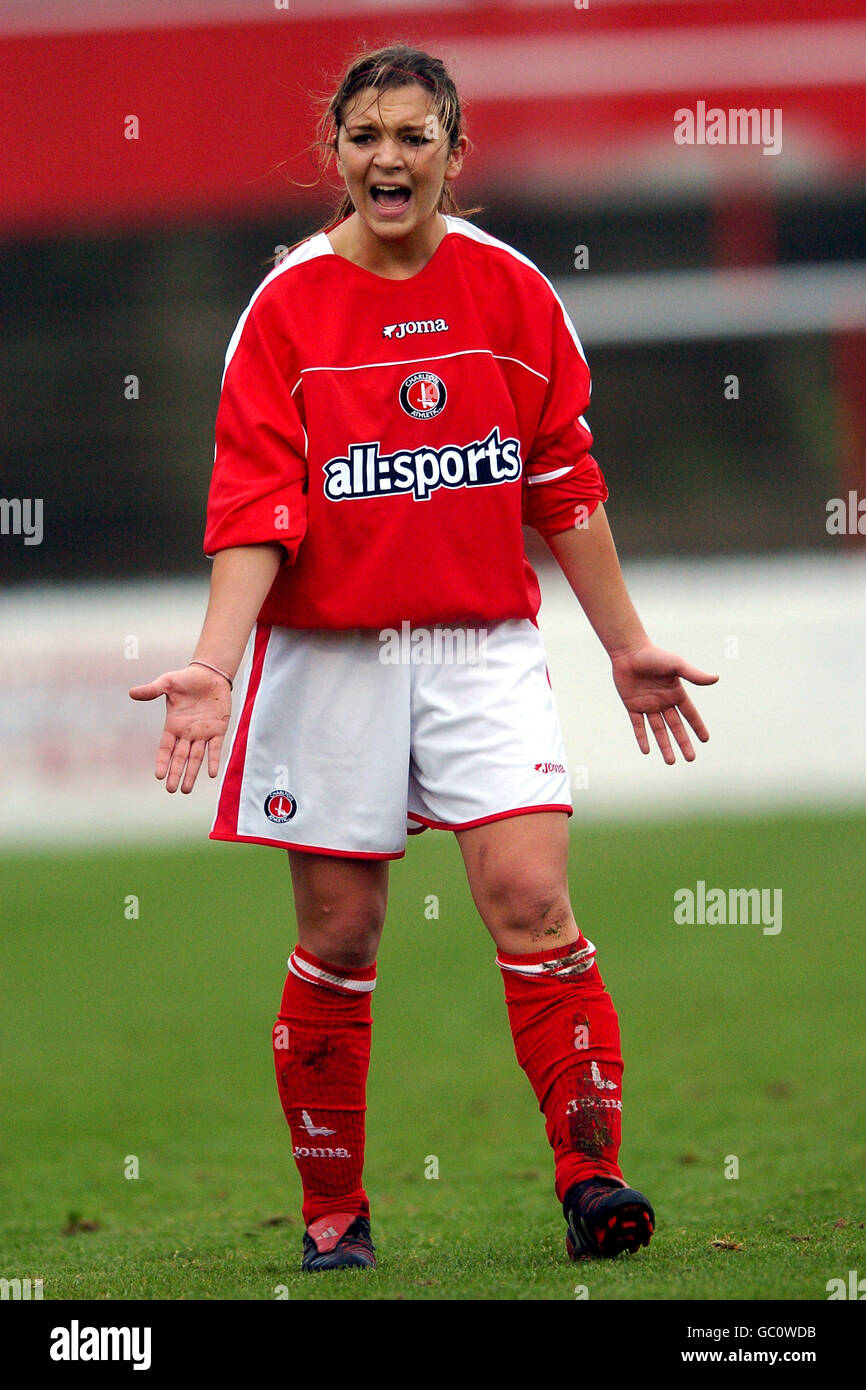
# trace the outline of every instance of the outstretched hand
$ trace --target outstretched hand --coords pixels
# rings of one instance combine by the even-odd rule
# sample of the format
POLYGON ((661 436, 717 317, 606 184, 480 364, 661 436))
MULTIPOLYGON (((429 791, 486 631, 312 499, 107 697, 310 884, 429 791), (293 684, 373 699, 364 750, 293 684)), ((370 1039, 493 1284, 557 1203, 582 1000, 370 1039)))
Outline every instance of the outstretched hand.
POLYGON ((675 763, 676 755, 670 739, 671 733, 685 760, 694 761, 695 753, 683 720, 688 724, 701 742, 707 742, 709 734, 703 721, 681 682, 683 679, 698 685, 710 685, 718 681, 719 677, 702 671, 679 656, 649 644, 629 652, 620 653, 612 658, 612 674, 618 692, 629 714, 639 748, 645 754, 650 753, 650 743, 645 724, 646 718, 667 765, 675 763))
POLYGON ((166 791, 175 792, 179 786, 183 793, 191 793, 206 751, 209 777, 213 778, 218 775, 221 747, 230 721, 231 699, 228 681, 202 666, 189 666, 184 669, 163 674, 151 683, 130 688, 129 695, 133 700, 150 701, 164 695, 166 699, 166 719, 156 758, 155 774, 158 779, 166 779, 166 791))

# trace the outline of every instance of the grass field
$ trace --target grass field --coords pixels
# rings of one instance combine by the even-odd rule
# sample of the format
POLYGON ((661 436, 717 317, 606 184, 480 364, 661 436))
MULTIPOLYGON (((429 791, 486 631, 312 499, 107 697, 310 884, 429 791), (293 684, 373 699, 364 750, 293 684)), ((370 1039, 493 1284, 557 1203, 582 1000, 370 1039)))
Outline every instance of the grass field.
POLYGON ((623 1163, 627 1178, 652 1196, 659 1225, 650 1249, 612 1263, 568 1263, 542 1118, 513 1053, 492 945, 473 910, 454 837, 427 833, 392 868, 389 914, 379 965, 369 1103, 367 1177, 380 1270, 313 1277, 299 1274, 300 1192, 273 1075, 269 1036, 295 934, 286 856, 265 848, 208 844, 190 849, 0 858, 5 996, 0 1275, 44 1279, 44 1299, 272 1299, 283 1285, 291 1299, 573 1300, 578 1283, 595 1299, 826 1299, 827 1280, 866 1270, 866 1169, 862 863, 866 814, 823 816, 574 829, 570 877, 577 920, 599 948, 599 962, 620 1014, 626 1060, 623 1163), (673 893, 701 879, 709 886, 781 888, 784 902, 783 930, 771 936, 758 925, 682 926, 673 921, 673 893), (425 918, 425 900, 438 895, 439 920, 425 918), (124 916, 129 895, 139 898, 139 918, 124 916), (439 1178, 424 1178, 430 1155, 438 1158, 439 1178))

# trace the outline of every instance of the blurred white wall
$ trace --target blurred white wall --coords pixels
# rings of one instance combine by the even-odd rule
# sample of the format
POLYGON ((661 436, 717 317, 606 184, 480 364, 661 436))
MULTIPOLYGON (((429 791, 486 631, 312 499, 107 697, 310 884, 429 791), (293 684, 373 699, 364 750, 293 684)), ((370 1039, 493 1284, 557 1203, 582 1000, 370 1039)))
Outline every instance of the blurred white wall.
MULTIPOLYGON (((627 581, 653 640, 721 676, 718 686, 693 692, 712 734, 694 764, 666 767, 658 754, 642 757, 609 677, 609 663, 562 576, 555 569, 542 575, 544 601, 540 618, 573 775, 576 821, 751 811, 771 807, 866 805, 866 556, 647 562, 627 566, 627 581)), ((199 582, 13 590, 0 600, 0 847, 205 839, 213 812, 216 785, 203 778, 189 797, 168 795, 152 774, 163 714, 163 701, 144 706, 128 700, 127 688, 185 663, 197 640, 207 589, 199 582)))
POLYGON ((630 592, 653 640, 721 678, 715 687, 688 687, 710 730, 710 743, 699 745, 694 764, 666 767, 657 751, 647 758, 638 751, 626 713, 612 687, 608 661, 558 571, 549 576, 541 620, 549 652, 551 676, 562 715, 571 763, 588 767, 588 787, 574 791, 576 813, 587 818, 690 814, 697 810, 726 815, 781 806, 827 807, 866 803, 866 556, 831 558, 782 556, 690 562, 646 562, 625 567, 630 592))

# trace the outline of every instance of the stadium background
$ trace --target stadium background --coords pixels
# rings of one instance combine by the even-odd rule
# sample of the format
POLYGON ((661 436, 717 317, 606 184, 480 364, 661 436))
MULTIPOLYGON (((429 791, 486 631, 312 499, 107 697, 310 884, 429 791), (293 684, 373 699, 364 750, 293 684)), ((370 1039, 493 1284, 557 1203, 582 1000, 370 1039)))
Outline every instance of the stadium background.
MULTIPOLYGON (((7 0, 0 16, 2 186, 0 190, 2 497, 44 499, 44 540, 0 535, 1 844, 12 883, 4 932, 30 967, 53 938, 55 903, 34 850, 101 845, 104 865, 151 842, 200 844, 212 814, 212 787, 169 801, 150 775, 161 714, 126 701, 126 687, 184 662, 200 625, 209 570, 200 544, 223 352, 236 320, 276 252, 323 223, 332 200, 311 159, 317 101, 357 45, 414 40, 449 59, 464 97, 472 149, 458 193, 464 204, 483 203, 477 222, 531 256, 562 293, 585 345, 595 381, 590 422, 611 492, 609 513, 632 592, 654 638, 723 677, 698 699, 713 737, 691 768, 640 760, 609 682, 605 658, 537 538, 526 536, 545 594, 541 618, 576 782, 574 831, 612 823, 615 834, 664 812, 732 849, 716 869, 730 885, 792 886, 788 860, 739 854, 790 808, 862 817, 866 800, 864 535, 827 532, 828 500, 866 495, 866 5, 835 0, 712 0, 485 3, 457 0, 398 8, 384 0, 143 0, 133 7, 120 0, 7 0), (673 113, 698 103, 782 110, 782 152, 765 156, 760 146, 677 146, 673 113), (8 912, 22 890, 28 884, 30 944, 8 912), (748 816, 729 838, 694 816, 748 816)), ((808 820, 780 837, 799 864, 822 859, 808 820)), ((845 921, 863 916, 859 869, 843 858, 841 890, 845 921)), ((231 846, 220 864, 239 895, 255 864, 231 846)), ((412 848, 417 863, 449 864, 456 894, 460 871, 426 835, 412 848)), ((814 922, 788 915, 782 937, 803 947, 814 922)), ((672 863, 669 888, 709 872, 672 863)), ((757 995, 774 965, 754 950, 757 995)))
POLYGON ((4 449, 2 496, 44 499, 44 541, 0 536, 0 632, 15 655, 0 675, 7 716, 0 731, 0 758, 9 786, 0 834, 17 842, 42 839, 41 782, 52 784, 52 842, 92 835, 201 833, 211 809, 206 792, 168 809, 158 787, 129 777, 151 761, 156 714, 124 703, 125 686, 181 662, 196 634, 207 570, 200 543, 222 359, 231 330, 275 252, 321 224, 332 202, 311 154, 318 100, 355 46, 401 36, 434 46, 450 59, 464 92, 473 151, 460 186, 464 205, 482 202, 481 224, 532 256, 563 294, 591 360, 596 453, 610 483, 612 526, 632 584, 658 637, 727 677, 706 699, 715 748, 687 778, 636 766, 597 651, 537 536, 526 535, 531 555, 546 572, 544 623, 575 765, 597 764, 580 801, 587 816, 640 806, 831 800, 866 795, 866 760, 853 701, 807 691, 810 660, 850 678, 864 536, 827 534, 827 500, 866 492, 866 28, 861 5, 695 0, 666 5, 597 0, 584 10, 559 2, 394 7, 379 0, 191 3, 89 1, 79 6, 12 0, 0 20, 4 163, 0 251, 4 449), (674 111, 698 103, 782 111, 782 147, 676 145, 674 111), (777 735, 763 739, 753 721, 773 717, 777 735), (818 716, 824 742, 801 738, 818 716))

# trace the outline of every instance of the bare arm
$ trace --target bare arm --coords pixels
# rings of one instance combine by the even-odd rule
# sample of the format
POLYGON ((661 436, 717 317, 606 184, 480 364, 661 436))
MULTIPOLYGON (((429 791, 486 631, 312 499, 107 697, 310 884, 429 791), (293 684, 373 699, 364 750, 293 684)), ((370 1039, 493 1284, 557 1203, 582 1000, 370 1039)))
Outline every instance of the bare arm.
POLYGON ((710 736, 695 706, 681 684, 681 678, 700 685, 714 684, 719 676, 707 674, 675 654, 661 650, 651 642, 627 592, 603 504, 591 513, 587 526, 571 528, 551 536, 547 543, 611 660, 614 683, 628 711, 639 748, 647 754, 651 750, 644 721, 646 716, 666 764, 676 760, 669 736, 671 732, 685 759, 690 762, 696 755, 682 721, 686 721, 700 740, 705 742, 710 736))
POLYGON ((232 548, 218 552, 213 558, 209 600, 202 631, 192 659, 206 661, 223 670, 233 679, 237 671, 257 615, 271 587, 285 553, 280 545, 259 544, 232 548))
POLYGON ((585 526, 569 528, 550 537, 548 544, 600 641, 612 659, 620 651, 649 644, 649 639, 628 594, 603 504, 598 504, 585 526))
POLYGON ((166 720, 156 759, 155 776, 166 779, 166 790, 190 793, 207 750, 209 776, 217 776, 222 745, 231 715, 231 695, 228 681, 207 667, 217 667, 233 681, 256 618, 285 554, 281 545, 258 544, 221 550, 214 556, 208 606, 201 635, 192 658, 209 666, 190 665, 180 670, 165 673, 151 683, 131 688, 130 697, 143 702, 166 696, 166 720))

